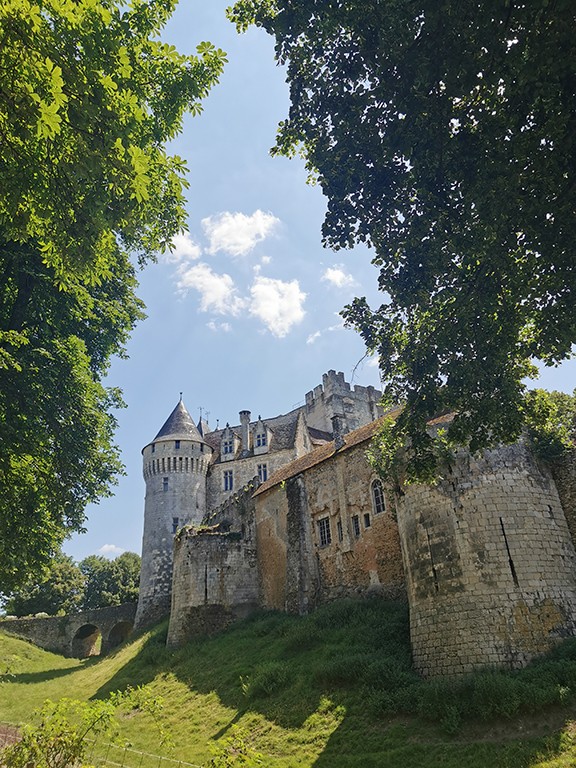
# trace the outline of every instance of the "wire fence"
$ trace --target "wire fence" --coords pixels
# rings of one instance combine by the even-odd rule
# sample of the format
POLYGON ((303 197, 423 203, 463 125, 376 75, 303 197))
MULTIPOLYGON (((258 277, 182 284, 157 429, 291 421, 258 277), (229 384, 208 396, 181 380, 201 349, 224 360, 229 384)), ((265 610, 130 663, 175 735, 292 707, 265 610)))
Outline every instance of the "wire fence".
MULTIPOLYGON (((100 768, 202 768, 202 766, 181 760, 157 755, 138 750, 130 747, 112 743, 101 743, 97 740, 91 741, 91 747, 87 756, 90 763, 100 768)), ((4 748, 19 740, 19 730, 17 726, 5 723, 0 723, 0 766, 4 765, 1 752, 4 748)))
POLYGON ((101 744, 95 741, 88 759, 96 766, 110 766, 116 768, 202 768, 202 766, 177 759, 156 755, 113 743, 101 744))

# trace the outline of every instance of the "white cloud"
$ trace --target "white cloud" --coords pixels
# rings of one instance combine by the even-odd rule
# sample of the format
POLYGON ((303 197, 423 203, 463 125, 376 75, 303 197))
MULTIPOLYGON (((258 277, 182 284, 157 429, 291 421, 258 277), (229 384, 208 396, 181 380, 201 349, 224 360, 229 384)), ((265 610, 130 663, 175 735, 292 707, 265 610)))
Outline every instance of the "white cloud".
POLYGON ((270 256, 263 256, 261 259, 261 264, 263 265, 267 265, 271 263, 272 259, 270 256))
POLYGON ((114 544, 105 544, 97 550, 97 554, 113 559, 115 557, 125 552, 126 550, 114 544))
POLYGON ((379 366, 379 356, 377 355, 372 355, 374 356, 369 356, 367 362, 367 366, 371 368, 378 368, 379 366))
POLYGON ((309 335, 306 341, 307 344, 313 344, 317 339, 321 337, 322 334, 321 331, 317 331, 309 335))
POLYGON ((222 331, 226 333, 231 331, 232 327, 229 322, 220 322, 218 323, 212 320, 207 323, 208 329, 214 332, 222 331))
POLYGON ((339 319, 339 322, 322 330, 318 330, 313 333, 309 335, 306 341, 307 344, 313 344, 319 338, 326 333, 331 332, 343 330, 345 329, 344 323, 342 319, 339 319))
POLYGON ((257 276, 251 288, 251 294, 250 313, 260 318, 272 334, 280 338, 286 336, 293 326, 301 322, 305 314, 303 306, 306 296, 300 289, 298 281, 294 280, 289 282, 257 276))
POLYGON ((170 263, 178 263, 182 261, 189 261, 198 259, 201 254, 201 247, 195 243, 187 233, 183 233, 175 236, 172 241, 172 249, 163 253, 163 261, 170 263))
POLYGON ((223 251, 235 257, 246 255, 253 250, 257 243, 263 240, 274 232, 281 221, 270 213, 266 213, 257 209, 251 216, 240 213, 225 212, 203 219, 201 223, 209 242, 208 253, 212 254, 223 251))
POLYGON ((348 273, 343 270, 342 265, 335 265, 332 267, 327 268, 322 276, 322 280, 330 283, 336 287, 341 288, 348 287, 352 287, 356 285, 355 279, 348 273))
POLYGON ((237 315, 246 303, 238 294, 232 278, 227 273, 217 274, 204 262, 193 266, 180 268, 179 273, 178 288, 182 293, 186 293, 192 288, 200 293, 200 311, 210 311, 223 314, 237 315))

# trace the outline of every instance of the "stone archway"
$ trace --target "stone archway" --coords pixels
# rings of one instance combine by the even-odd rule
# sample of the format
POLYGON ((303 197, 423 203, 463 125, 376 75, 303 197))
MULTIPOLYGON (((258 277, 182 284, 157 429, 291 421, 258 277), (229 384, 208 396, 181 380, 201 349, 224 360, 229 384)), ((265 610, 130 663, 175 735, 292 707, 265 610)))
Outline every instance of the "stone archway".
POLYGON ((77 658, 86 658, 100 655, 102 648, 102 635, 100 630, 95 624, 83 624, 76 632, 72 640, 71 649, 71 656, 77 658))
POLYGON ((107 642, 107 650, 111 650, 122 644, 128 637, 132 631, 133 627, 133 622, 129 621, 120 621, 112 627, 108 635, 107 642))

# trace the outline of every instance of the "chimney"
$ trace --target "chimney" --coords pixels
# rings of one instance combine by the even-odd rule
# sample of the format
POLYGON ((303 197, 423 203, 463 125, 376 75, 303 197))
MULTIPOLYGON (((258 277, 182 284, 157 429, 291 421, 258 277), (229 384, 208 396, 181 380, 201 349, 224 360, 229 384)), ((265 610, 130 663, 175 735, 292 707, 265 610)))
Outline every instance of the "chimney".
POLYGON ((247 455, 250 450, 249 438, 250 436, 249 427, 251 412, 247 410, 244 410, 239 412, 240 421, 241 425, 241 432, 242 450, 241 455, 247 455))
POLYGON ((344 437, 342 433, 342 417, 337 414, 331 417, 333 436, 334 444, 336 452, 345 445, 344 437))

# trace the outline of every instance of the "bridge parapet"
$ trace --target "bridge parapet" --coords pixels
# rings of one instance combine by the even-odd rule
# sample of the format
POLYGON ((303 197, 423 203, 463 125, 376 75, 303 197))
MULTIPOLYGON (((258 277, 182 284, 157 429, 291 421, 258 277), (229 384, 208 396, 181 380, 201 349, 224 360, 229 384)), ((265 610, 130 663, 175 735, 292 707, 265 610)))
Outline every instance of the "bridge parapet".
POLYGON ((67 657, 85 658, 93 655, 106 654, 126 640, 132 630, 136 611, 136 603, 126 603, 121 605, 89 610, 63 616, 47 617, 28 617, 0 620, 0 630, 28 640, 40 647, 67 657))

